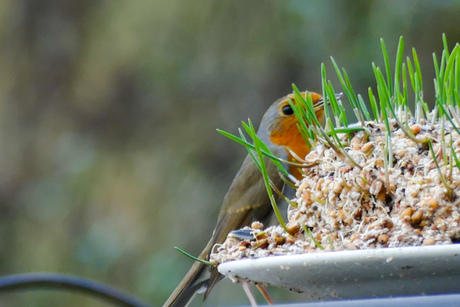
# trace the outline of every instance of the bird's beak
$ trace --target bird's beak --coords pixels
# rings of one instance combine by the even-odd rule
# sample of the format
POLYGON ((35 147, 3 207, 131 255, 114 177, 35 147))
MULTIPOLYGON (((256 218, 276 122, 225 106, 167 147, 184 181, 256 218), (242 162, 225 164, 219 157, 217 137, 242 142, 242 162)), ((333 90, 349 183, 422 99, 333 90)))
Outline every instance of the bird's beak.
MULTIPOLYGON (((314 109, 317 110, 317 109, 325 107, 324 106, 324 97, 323 97, 317 101, 314 105, 314 109)), ((341 92, 335 94, 336 100, 341 100, 342 96, 343 98, 343 93, 341 92)))
POLYGON ((343 93, 341 92, 339 93, 337 93, 335 94, 336 100, 341 100, 342 96, 343 98, 343 93))

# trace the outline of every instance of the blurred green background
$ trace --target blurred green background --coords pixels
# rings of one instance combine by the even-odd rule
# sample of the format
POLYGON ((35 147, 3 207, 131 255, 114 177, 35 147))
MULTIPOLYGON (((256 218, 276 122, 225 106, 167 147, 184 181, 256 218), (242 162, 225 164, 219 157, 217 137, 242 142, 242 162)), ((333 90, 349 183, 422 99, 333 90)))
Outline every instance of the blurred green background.
MULTIPOLYGON (((0 275, 42 271, 74 274, 104 282, 127 291, 159 306, 175 287, 192 263, 172 248, 177 245, 196 256, 205 245, 214 226, 222 198, 245 155, 245 149, 215 132, 215 127, 235 133, 242 120, 249 118, 258 123, 266 108, 278 98, 291 92, 292 82, 302 89, 320 90, 320 63, 326 62, 330 78, 337 84, 329 59, 333 55, 339 64, 346 68, 357 91, 366 95, 368 86, 374 86, 371 62, 382 63, 379 38, 383 37, 393 58, 400 34, 405 37, 406 51, 416 46, 425 75, 425 100, 432 100, 432 52, 441 53, 441 33, 446 33, 451 46, 460 41, 460 1, 454 1, 236 1, 176 1, 2 0, 0 7, 0 275)), ((0 306, 108 306, 94 299, 54 292, 29 292, 0 295, 0 306)), ((212 293, 206 305, 249 304, 241 287, 223 280, 212 293)), ((276 302, 302 300, 305 296, 271 289, 276 302)), ((202 304, 199 296, 193 305, 202 304)))

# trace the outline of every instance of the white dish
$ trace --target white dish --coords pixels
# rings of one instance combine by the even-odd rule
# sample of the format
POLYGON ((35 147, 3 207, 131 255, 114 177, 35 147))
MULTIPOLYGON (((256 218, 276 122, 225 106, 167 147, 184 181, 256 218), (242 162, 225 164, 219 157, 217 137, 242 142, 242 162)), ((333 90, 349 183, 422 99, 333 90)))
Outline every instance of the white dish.
POLYGON ((276 256, 254 259, 247 259, 223 263, 218 266, 219 272, 233 280, 244 279, 307 293, 313 299, 329 299, 375 297, 428 294, 455 293, 460 291, 460 244, 424 246, 349 251, 327 252, 285 256, 276 256))

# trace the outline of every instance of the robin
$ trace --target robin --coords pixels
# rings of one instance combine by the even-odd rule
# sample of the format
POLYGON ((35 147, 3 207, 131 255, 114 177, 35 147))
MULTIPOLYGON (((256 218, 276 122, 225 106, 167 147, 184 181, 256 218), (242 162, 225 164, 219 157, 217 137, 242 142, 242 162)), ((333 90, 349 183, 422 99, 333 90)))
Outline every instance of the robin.
MULTIPOLYGON (((210 240, 198 258, 207 260, 214 245, 223 242, 231 231, 250 225, 255 220, 265 223, 269 218, 272 212, 272 208, 261 173, 249 154, 241 166, 223 200, 217 223, 210 240)), ((297 126, 298 121, 289 102, 295 103, 293 93, 274 102, 263 116, 257 135, 267 146, 274 155, 289 161, 295 160, 288 148, 299 157, 304 157, 309 153, 309 149, 297 126)), ((192 299, 196 293, 205 291, 204 300, 208 296, 214 285, 224 277, 215 268, 199 262, 195 262, 184 278, 165 303, 164 306, 186 306, 192 299)), ((282 191, 284 183, 278 174, 277 168, 269 159, 265 162, 270 180, 282 191)), ((322 123, 324 112, 324 105, 322 96, 316 93, 310 92, 317 117, 322 123)), ((288 172, 300 180, 302 176, 301 170, 294 166, 289 166, 288 172)), ((301 94, 305 99, 307 92, 301 94)))

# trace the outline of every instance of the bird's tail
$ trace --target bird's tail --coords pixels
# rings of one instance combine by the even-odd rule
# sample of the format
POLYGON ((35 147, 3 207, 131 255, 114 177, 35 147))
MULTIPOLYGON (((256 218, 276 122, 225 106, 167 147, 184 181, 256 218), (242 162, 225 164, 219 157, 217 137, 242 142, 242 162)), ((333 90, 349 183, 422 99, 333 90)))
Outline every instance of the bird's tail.
POLYGON ((200 292, 206 289, 208 284, 211 273, 211 267, 207 265, 200 262, 195 262, 189 271, 164 304, 163 307, 183 307, 187 306, 197 292, 200 292))
MULTIPOLYGON (((220 274, 215 266, 209 265, 202 262, 196 261, 180 283, 173 292, 163 306, 164 307, 183 307, 187 306, 197 292, 201 293, 205 291, 204 295, 204 299, 206 299, 212 289, 224 276, 220 274)), ((234 217, 232 216, 225 215, 223 218, 220 218, 211 238, 204 249, 198 257, 199 259, 208 260, 212 249, 216 243, 222 243, 225 239, 231 230, 235 229, 234 225, 228 224, 228 218, 234 217), (229 228, 228 225, 233 226, 229 228)), ((249 222, 243 219, 241 224, 236 225, 236 228, 240 228, 244 225, 249 224, 249 222)))

